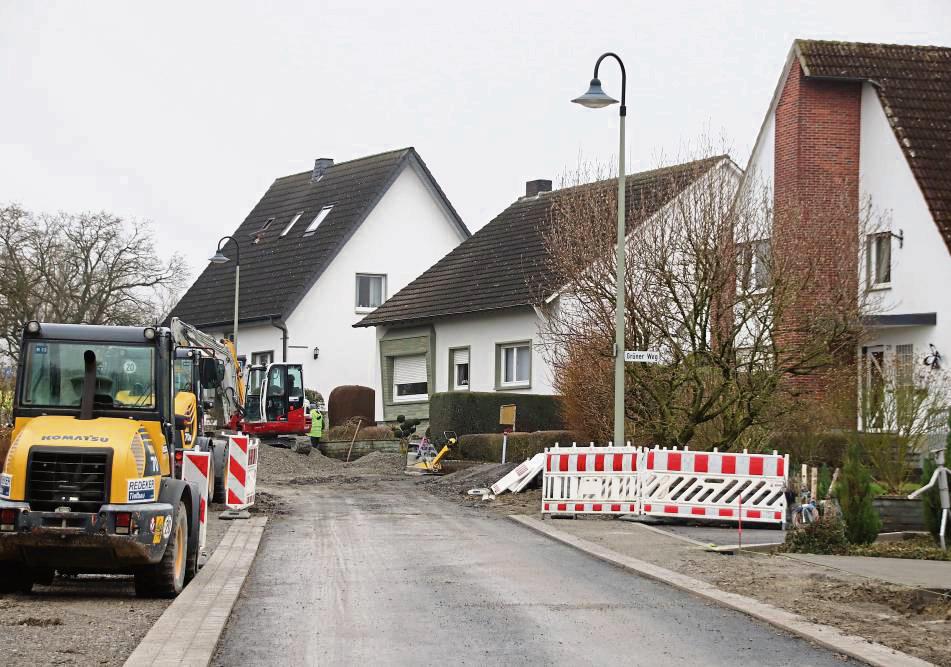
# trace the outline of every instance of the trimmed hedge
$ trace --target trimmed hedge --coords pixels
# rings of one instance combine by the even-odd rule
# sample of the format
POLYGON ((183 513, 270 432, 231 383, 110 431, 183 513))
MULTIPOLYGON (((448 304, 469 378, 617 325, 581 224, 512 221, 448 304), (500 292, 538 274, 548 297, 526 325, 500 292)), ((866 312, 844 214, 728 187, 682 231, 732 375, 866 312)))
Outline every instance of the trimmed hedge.
MULTIPOLYGON (((563 446, 570 446, 577 438, 575 432, 556 430, 554 431, 539 431, 531 433, 515 432, 509 434, 506 453, 508 462, 518 462, 542 452, 547 447, 552 447, 557 443, 563 446)), ((496 433, 461 435, 453 453, 453 458, 497 462, 501 461, 503 435, 496 433)))
POLYGON ((345 425, 352 418, 362 418, 365 424, 376 424, 375 407, 375 392, 372 388, 358 385, 342 385, 333 389, 328 398, 328 422, 325 427, 345 425))
POLYGON ((564 429, 561 413, 560 397, 547 395, 492 392, 465 392, 441 392, 431 395, 429 410, 431 434, 441 436, 444 431, 455 431, 458 435, 500 433, 505 429, 498 423, 500 406, 510 404, 516 405, 516 428, 522 432, 564 429))

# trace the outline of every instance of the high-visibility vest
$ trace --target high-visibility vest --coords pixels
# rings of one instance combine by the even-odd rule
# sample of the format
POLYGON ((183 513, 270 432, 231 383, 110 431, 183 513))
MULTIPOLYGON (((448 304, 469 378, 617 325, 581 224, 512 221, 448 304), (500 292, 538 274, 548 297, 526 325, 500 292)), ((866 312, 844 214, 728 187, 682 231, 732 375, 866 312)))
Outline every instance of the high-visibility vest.
POLYGON ((311 409, 311 427, 309 433, 310 437, 322 437, 323 425, 323 416, 321 412, 316 409, 311 409))

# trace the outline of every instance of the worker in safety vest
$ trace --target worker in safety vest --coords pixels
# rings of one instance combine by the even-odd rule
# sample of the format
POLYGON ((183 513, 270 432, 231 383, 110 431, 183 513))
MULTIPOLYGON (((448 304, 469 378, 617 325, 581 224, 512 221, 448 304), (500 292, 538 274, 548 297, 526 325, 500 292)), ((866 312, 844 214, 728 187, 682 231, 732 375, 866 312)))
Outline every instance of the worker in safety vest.
POLYGON ((309 434, 312 446, 317 447, 323 434, 323 416, 316 406, 312 406, 310 411, 311 423, 309 434))

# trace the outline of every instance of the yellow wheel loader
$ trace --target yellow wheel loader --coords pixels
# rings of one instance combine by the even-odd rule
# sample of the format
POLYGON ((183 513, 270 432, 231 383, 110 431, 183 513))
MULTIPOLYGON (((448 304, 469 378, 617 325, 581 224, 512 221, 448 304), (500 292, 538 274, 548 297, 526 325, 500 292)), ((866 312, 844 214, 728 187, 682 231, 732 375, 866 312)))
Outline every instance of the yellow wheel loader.
MULTIPOLYGON (((197 572, 199 549, 199 498, 208 491, 175 477, 174 446, 177 432, 184 432, 197 415, 176 414, 175 360, 177 348, 167 328, 49 324, 30 321, 24 329, 17 372, 12 443, 0 476, 0 592, 29 591, 34 583, 48 583, 56 571, 75 573, 133 573, 137 595, 147 597, 174 597, 197 572)), ((178 406, 195 405, 179 396, 178 406)))

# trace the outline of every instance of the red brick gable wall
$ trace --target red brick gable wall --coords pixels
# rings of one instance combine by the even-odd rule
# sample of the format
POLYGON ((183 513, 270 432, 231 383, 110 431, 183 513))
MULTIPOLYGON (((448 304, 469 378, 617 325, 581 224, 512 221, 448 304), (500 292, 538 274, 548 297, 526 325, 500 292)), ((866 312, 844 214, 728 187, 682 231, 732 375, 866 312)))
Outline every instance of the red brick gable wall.
MULTIPOLYGON (((791 310, 789 326, 782 326, 777 341, 780 345, 798 336, 796 322, 815 317, 843 295, 843 279, 855 285, 850 294, 857 294, 858 253, 859 169, 861 82, 807 79, 796 59, 790 70, 775 111, 774 217, 774 252, 784 254, 784 270, 801 273, 804 283, 809 285, 791 310)), ((822 374, 789 378, 796 391, 821 395, 827 390, 828 379, 822 374)))

